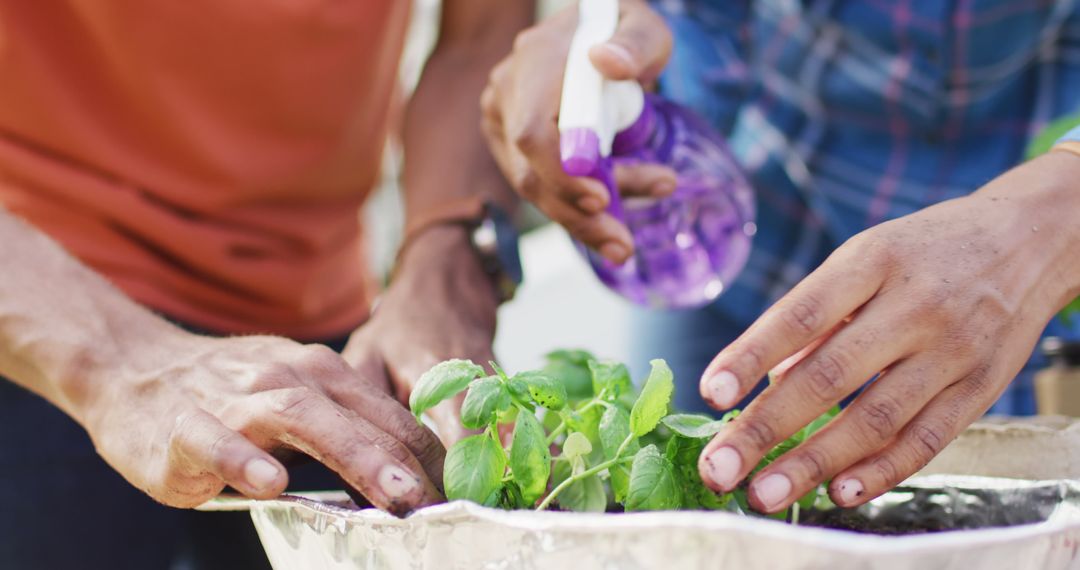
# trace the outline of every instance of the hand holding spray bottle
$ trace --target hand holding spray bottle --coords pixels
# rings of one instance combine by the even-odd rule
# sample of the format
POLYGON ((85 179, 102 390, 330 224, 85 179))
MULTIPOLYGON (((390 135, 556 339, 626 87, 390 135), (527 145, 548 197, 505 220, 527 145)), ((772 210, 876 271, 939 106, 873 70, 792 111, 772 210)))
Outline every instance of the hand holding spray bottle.
POLYGON ((589 61, 588 49, 609 39, 618 26, 619 0, 580 0, 578 27, 570 47, 564 78, 559 120, 561 160, 567 175, 594 177, 607 187, 611 197, 608 212, 627 225, 634 240, 634 256, 624 264, 618 266, 579 245, 603 284, 638 304, 659 308, 691 308, 705 305, 719 296, 745 266, 754 229, 755 207, 752 189, 720 136, 690 111, 655 95, 645 93, 636 81, 613 81, 603 78, 589 61), (677 173, 677 187, 673 194, 664 198, 621 198, 614 180, 614 166, 623 161, 663 164, 677 173))

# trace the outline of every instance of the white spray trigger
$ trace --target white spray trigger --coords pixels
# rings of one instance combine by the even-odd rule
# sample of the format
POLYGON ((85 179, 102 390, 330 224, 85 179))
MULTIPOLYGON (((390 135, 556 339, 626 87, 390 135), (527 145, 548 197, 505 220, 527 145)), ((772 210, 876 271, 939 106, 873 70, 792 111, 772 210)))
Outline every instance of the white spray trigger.
POLYGON ((579 5, 579 19, 576 31, 571 43, 566 65, 562 91, 558 126, 562 135, 574 130, 584 130, 592 132, 598 139, 600 156, 610 156, 612 142, 616 134, 632 125, 642 112, 644 104, 643 90, 636 81, 607 81, 595 68, 589 58, 589 49, 612 38, 618 24, 619 8, 618 0, 580 0, 579 5))

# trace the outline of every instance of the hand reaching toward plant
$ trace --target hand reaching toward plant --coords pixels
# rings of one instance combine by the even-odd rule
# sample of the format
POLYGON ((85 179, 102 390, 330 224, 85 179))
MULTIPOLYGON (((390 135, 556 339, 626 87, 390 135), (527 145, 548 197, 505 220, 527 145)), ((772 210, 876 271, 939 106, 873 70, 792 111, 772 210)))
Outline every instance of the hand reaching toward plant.
POLYGON ((302 452, 327 466, 377 506, 399 515, 443 500, 437 486, 442 476, 443 447, 429 430, 416 424, 402 406, 356 373, 331 349, 317 345, 303 345, 277 337, 206 338, 177 331, 176 336, 104 373, 91 375, 86 380, 101 387, 79 416, 103 458, 133 484, 164 504, 192 508, 216 496, 226 484, 253 498, 272 498, 283 492, 289 476, 278 457, 302 452))
POLYGON ((749 488, 751 505, 767 513, 781 510, 818 484, 831 480, 830 496, 841 507, 857 506, 889 490, 923 467, 968 425, 987 410, 1024 365, 1048 320, 1080 291, 1080 264, 1075 263, 1080 231, 1075 221, 1080 203, 1075 181, 1080 179, 1080 157, 1056 151, 1029 162, 1001 176, 977 192, 874 227, 852 238, 714 359, 701 381, 702 395, 718 410, 732 407, 770 370, 775 374, 771 385, 728 427, 711 440, 701 457, 700 476, 715 491, 730 491, 740 484, 770 449, 873 378, 878 376, 831 425, 754 476, 749 488))
POLYGON ((216 496, 227 484, 253 498, 273 498, 286 487, 288 476, 281 459, 303 452, 326 465, 378 506, 399 514, 443 500, 436 484, 441 478, 444 449, 431 431, 416 424, 406 409, 354 370, 331 349, 270 336, 206 337, 185 332, 135 303, 35 229, 0 210, 0 265, 11 269, 0 284, 0 373, 52 402, 85 428, 100 455, 129 482, 161 503, 177 507, 194 507, 216 496))
MULTIPOLYGON (((480 362, 493 361, 492 348, 498 299, 493 285, 468 243, 465 230, 461 227, 445 226, 431 229, 416 239, 405 253, 393 282, 381 299, 372 319, 355 332, 343 352, 343 357, 366 378, 380 386, 403 403, 407 402, 417 380, 428 368, 449 357, 470 358, 480 362)), ((460 398, 445 402, 429 413, 443 442, 449 445, 468 435, 459 420, 460 398)))

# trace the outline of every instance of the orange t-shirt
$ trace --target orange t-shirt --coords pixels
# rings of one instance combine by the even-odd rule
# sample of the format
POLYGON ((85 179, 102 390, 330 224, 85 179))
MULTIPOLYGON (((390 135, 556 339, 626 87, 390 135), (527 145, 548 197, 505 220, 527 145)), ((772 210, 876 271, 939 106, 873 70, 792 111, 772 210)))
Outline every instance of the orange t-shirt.
POLYGON ((376 180, 411 2, 404 0, 0 0, 0 204, 57 239, 71 252, 141 302, 178 320, 223 332, 271 332, 314 340, 344 333, 365 319, 374 288, 363 258, 358 210, 376 180))

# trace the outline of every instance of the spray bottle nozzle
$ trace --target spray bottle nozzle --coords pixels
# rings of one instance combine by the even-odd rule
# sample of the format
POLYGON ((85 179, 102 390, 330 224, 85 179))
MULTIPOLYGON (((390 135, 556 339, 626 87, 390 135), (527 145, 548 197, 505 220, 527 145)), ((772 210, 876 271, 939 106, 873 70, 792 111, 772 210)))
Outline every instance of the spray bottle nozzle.
POLYGON ((585 128, 572 128, 560 133, 560 147, 561 161, 565 172, 571 176, 587 176, 594 172, 601 160, 600 139, 595 131, 585 128))
POLYGON ((564 171, 573 176, 594 175, 603 157, 611 156, 612 141, 618 132, 630 126, 641 115, 644 104, 644 97, 640 86, 635 81, 611 81, 606 79, 595 69, 589 58, 589 49, 611 38, 617 28, 619 8, 617 0, 582 0, 579 4, 579 22, 569 50, 564 77, 559 119, 560 151, 564 171))

